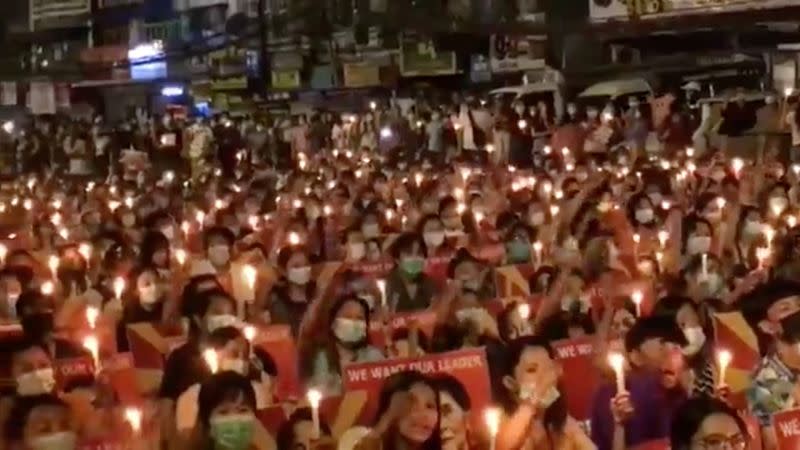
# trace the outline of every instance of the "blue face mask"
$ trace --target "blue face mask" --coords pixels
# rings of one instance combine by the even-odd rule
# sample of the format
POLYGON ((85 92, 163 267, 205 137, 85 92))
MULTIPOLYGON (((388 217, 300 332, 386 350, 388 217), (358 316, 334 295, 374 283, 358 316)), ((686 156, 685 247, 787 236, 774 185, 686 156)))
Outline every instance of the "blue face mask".
POLYGON ((424 268, 424 260, 420 258, 405 258, 400 261, 400 268, 405 275, 409 278, 414 279, 418 277, 422 272, 424 268))
POLYGON ((506 249, 507 254, 509 262, 514 263, 524 263, 530 261, 530 246, 527 242, 519 241, 515 240, 507 244, 506 249))

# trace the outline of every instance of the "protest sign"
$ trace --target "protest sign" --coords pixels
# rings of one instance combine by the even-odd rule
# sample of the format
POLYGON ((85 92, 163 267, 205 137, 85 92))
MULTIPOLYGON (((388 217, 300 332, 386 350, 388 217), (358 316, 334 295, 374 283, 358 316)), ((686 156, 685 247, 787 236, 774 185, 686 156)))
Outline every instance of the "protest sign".
POLYGON ((95 364, 90 356, 56 360, 54 366, 54 374, 57 388, 61 391, 69 390, 74 383, 78 382, 90 385, 94 378, 95 372, 95 364))
POLYGON ((135 367, 139 369, 148 369, 163 370, 166 358, 171 351, 185 343, 187 336, 182 327, 168 327, 146 322, 127 325, 128 340, 135 367))
POLYGON ((254 341, 254 345, 268 353, 275 363, 278 373, 273 395, 282 400, 293 397, 299 397, 300 393, 298 350, 289 325, 272 325, 270 326, 260 327, 254 341))
POLYGON ((773 427, 775 431, 777 446, 777 450, 794 450, 800 447, 800 409, 795 409, 784 411, 773 415, 773 427))
POLYGON ((374 262, 368 261, 363 261, 351 263, 348 263, 347 266, 350 270, 363 275, 375 278, 385 278, 394 267, 394 262, 388 260, 374 262))
POLYGON ((495 269, 495 277, 497 298, 509 298, 528 297, 530 294, 529 280, 535 271, 534 267, 528 264, 523 264, 519 265, 512 265, 500 267, 495 269))
POLYGON ((758 342, 755 334, 739 311, 713 314, 713 319, 716 348, 726 350, 731 353, 732 359, 726 372, 725 382, 729 387, 731 391, 730 399, 736 407, 745 407, 744 391, 751 384, 751 375, 760 361, 760 356, 758 342))
POLYGON ((119 400, 123 404, 138 404, 142 401, 134 367, 133 355, 130 352, 116 354, 104 359, 101 364, 102 370, 100 374, 100 378, 105 380, 114 390, 119 400))
POLYGON ((425 310, 417 312, 396 314, 389 319, 385 324, 381 321, 373 321, 370 325, 370 342, 374 345, 380 348, 390 344, 387 340, 398 330, 409 330, 413 326, 429 340, 432 339, 433 334, 436 324, 437 316, 434 311, 425 310))
POLYGON ((491 403, 491 387, 486 354, 483 348, 428 355, 422 357, 387 360, 371 363, 354 364, 344 367, 343 384, 346 391, 362 391, 367 395, 368 401, 359 415, 359 424, 372 424, 377 412, 378 400, 386 380, 396 374, 405 371, 415 371, 432 378, 445 374, 452 376, 461 384, 469 395, 475 423, 480 424, 482 411, 491 403))
POLYGON ((600 373, 594 362, 595 350, 592 336, 560 341, 553 344, 553 348, 563 369, 562 382, 563 392, 567 393, 567 402, 570 415, 577 420, 584 420, 590 417, 592 402, 595 391, 601 383, 600 373))

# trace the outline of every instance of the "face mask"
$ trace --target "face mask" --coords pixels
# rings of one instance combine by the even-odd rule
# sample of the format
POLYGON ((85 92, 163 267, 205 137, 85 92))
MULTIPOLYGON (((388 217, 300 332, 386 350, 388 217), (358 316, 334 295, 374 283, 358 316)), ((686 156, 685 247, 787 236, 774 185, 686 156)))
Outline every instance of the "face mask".
POLYGON ((690 327, 682 330, 685 337, 688 343, 688 345, 682 349, 682 353, 687 356, 692 356, 697 354, 702 348, 706 339, 703 329, 700 327, 690 327))
POLYGON ((710 252, 711 242, 711 238, 707 236, 693 236, 688 239, 687 244, 687 250, 690 255, 694 255, 706 253, 710 252))
MULTIPOLYGON (((551 387, 537 402, 539 406, 545 409, 554 403, 560 396, 560 392, 555 387, 551 387)), ((535 384, 521 386, 519 395, 522 400, 526 400, 533 399, 536 392, 536 388, 535 384)))
POLYGON ((76 448, 77 438, 74 432, 64 431, 45 435, 34 438, 31 443, 31 450, 73 450, 76 448))
POLYGON ((208 248, 207 252, 209 260, 214 267, 222 267, 226 265, 229 261, 230 257, 230 252, 229 248, 225 245, 216 245, 208 248))
POLYGON ((344 318, 336 318, 333 324, 333 332, 337 339, 343 343, 352 344, 360 342, 366 337, 366 325, 363 321, 344 318))
POLYGON ((225 314, 218 315, 212 315, 207 318, 207 329, 210 334, 217 330, 223 328, 230 327, 234 327, 238 324, 238 320, 235 315, 225 314))
POLYGON ((761 233, 762 225, 760 221, 747 220, 743 229, 743 233, 748 236, 751 237, 755 236, 761 233))
POLYGON ((223 358, 220 362, 220 371, 231 371, 237 373, 241 375, 246 375, 247 371, 247 362, 242 359, 231 359, 223 358))
POLYGON ((532 214, 531 215, 531 224, 535 226, 539 226, 543 224, 545 221, 545 216, 543 212, 536 212, 532 214))
POLYGON ((636 211, 635 217, 638 222, 642 224, 647 224, 653 221, 654 213, 652 209, 641 209, 636 211))
POLYGON ((529 261, 530 257, 530 246, 527 242, 517 241, 512 241, 507 246, 508 258, 510 262, 515 263, 523 263, 529 261))
POLYGON ((409 278, 414 279, 418 277, 422 272, 424 268, 424 259, 417 257, 405 257, 400 262, 400 268, 405 275, 409 278))
POLYGON ((362 227, 362 232, 366 238, 372 238, 380 236, 380 228, 378 224, 364 224, 362 227))
POLYGON ((348 244, 348 255, 350 259, 356 260, 360 260, 365 256, 366 252, 366 248, 364 242, 359 242, 357 243, 352 243, 348 244))
POLYGON ((38 370, 20 375, 16 380, 16 391, 19 396, 33 396, 45 394, 52 392, 56 384, 54 376, 54 372, 52 368, 38 370))
POLYGON ((702 279, 700 283, 701 288, 701 292, 705 297, 712 298, 717 298, 722 291, 724 284, 721 275, 714 273, 710 273, 702 279))
POLYGON ((287 274, 287 278, 291 283, 299 285, 305 285, 309 283, 311 276, 311 267, 306 266, 304 267, 297 267, 288 269, 287 274))
POLYGON ((783 197, 774 197, 769 199, 769 204, 770 210, 777 214, 781 214, 784 210, 785 211, 788 206, 788 200, 783 197))
POLYGON ((423 237, 426 245, 430 247, 438 247, 442 245, 444 241, 445 237, 445 232, 427 232, 423 234, 423 237))
POLYGON ((171 227, 166 227, 161 229, 161 233, 169 240, 173 240, 174 238, 174 229, 171 227))
POLYGON ((157 288, 154 284, 146 287, 138 289, 139 293, 139 299, 142 305, 151 305, 155 304, 158 300, 158 293, 157 288))
POLYGON ((705 219, 712 223, 718 223, 721 221, 722 217, 722 211, 720 210, 716 210, 709 213, 705 214, 705 219))
POLYGON ((212 417, 210 421, 210 434, 214 444, 214 448, 218 450, 246 450, 250 447, 254 428, 254 419, 253 415, 249 413, 240 414, 212 417))

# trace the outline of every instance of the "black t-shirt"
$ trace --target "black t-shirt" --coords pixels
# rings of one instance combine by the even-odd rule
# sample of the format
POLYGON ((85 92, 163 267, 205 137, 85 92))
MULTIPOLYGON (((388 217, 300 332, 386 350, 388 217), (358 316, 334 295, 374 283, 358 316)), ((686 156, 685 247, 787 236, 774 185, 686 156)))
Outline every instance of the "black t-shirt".
POLYGON ((170 353, 166 361, 163 378, 159 391, 159 397, 169 399, 176 401, 181 394, 190 387, 197 383, 201 383, 206 379, 212 375, 202 357, 199 344, 196 338, 191 338, 188 342, 170 353))

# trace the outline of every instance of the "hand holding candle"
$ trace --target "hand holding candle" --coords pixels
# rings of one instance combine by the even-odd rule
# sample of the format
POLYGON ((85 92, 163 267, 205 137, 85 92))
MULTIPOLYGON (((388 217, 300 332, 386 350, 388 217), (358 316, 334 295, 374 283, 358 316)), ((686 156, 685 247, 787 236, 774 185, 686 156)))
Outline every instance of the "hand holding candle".
POLYGON ((718 386, 724 386, 727 370, 732 359, 732 355, 730 351, 722 349, 724 350, 718 350, 717 355, 718 367, 719 373, 718 386))
POLYGON ((212 348, 208 348, 203 351, 202 355, 205 362, 211 373, 216 373, 219 369, 219 360, 217 352, 212 348))
POLYGON ((90 328, 90 329, 94 330, 96 327, 97 321, 99 317, 100 313, 99 308, 92 306, 88 306, 86 310, 86 316, 87 322, 90 328))
POLYGON ((307 394, 307 399, 312 409, 312 421, 313 425, 312 432, 312 439, 316 440, 320 438, 320 430, 319 407, 321 402, 322 396, 321 392, 315 389, 310 389, 307 394))
POLYGON ((113 284, 113 289, 115 296, 116 300, 121 300, 123 294, 125 290, 126 284, 124 277, 119 276, 114 279, 113 284))
POLYGON ((643 300, 644 297, 642 291, 638 290, 631 295, 631 299, 635 305, 636 318, 641 317, 641 307, 643 300))
POLYGON ((142 418, 142 412, 139 408, 135 407, 129 407, 125 409, 125 420, 130 426, 133 433, 137 435, 141 432, 142 418))
POLYGON ((254 301, 256 292, 257 270, 253 265, 247 264, 242 269, 242 275, 244 280, 247 285, 248 289, 248 301, 254 301))
POLYGON ((490 438, 490 449, 493 450, 496 448, 496 442, 499 429, 501 414, 499 409, 493 407, 487 409, 484 414, 484 418, 490 438))
POLYGON ((95 373, 99 373, 100 371, 99 341, 95 335, 93 334, 86 336, 83 340, 83 346, 92 356, 95 367, 95 373))
POLYGON ((60 264, 60 260, 58 256, 55 255, 51 255, 48 260, 48 267, 54 279, 57 279, 58 273, 58 269, 60 264))
POLYGON ((616 375, 617 395, 626 392, 625 386, 624 371, 624 364, 625 360, 624 356, 620 353, 613 352, 609 354, 608 359, 609 364, 613 369, 616 375))

